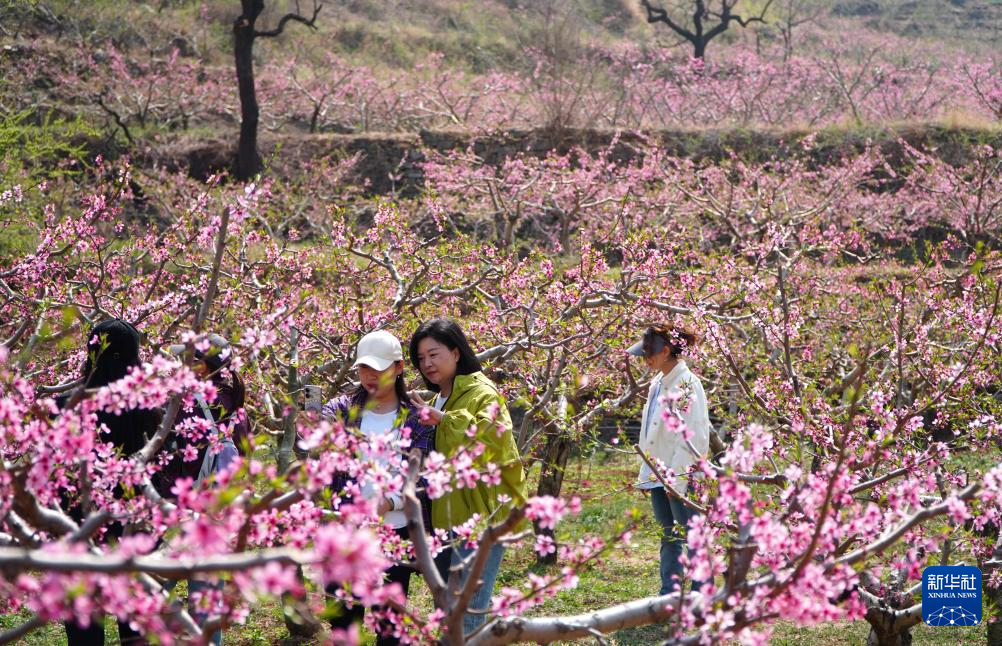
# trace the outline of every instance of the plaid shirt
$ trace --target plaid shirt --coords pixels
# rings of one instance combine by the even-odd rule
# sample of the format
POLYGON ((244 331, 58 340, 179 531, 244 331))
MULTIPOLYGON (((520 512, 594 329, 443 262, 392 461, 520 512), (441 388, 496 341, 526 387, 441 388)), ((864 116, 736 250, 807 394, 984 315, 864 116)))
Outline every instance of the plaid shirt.
MULTIPOLYGON (((351 428, 359 428, 361 421, 361 413, 365 408, 366 398, 364 394, 344 394, 330 401, 321 408, 321 416, 328 419, 341 421, 351 428)), ((411 447, 421 450, 423 460, 435 447, 435 427, 425 425, 420 422, 420 410, 413 405, 407 412, 403 425, 411 430, 411 447)), ((418 482, 418 496, 421 506, 426 532, 431 530, 431 502, 426 493, 426 482, 422 477, 418 482)), ((337 493, 342 492, 350 480, 346 473, 337 472, 332 483, 332 490, 337 493)))

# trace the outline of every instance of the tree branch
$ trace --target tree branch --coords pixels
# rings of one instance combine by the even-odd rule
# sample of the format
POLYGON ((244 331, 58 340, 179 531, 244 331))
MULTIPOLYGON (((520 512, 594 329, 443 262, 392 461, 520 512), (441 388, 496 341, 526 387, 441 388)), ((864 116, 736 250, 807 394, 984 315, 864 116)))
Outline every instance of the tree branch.
POLYGON ((111 574, 134 573, 154 574, 172 579, 189 578, 192 574, 241 571, 261 567, 271 562, 293 565, 307 565, 317 561, 317 557, 307 551, 276 548, 253 553, 230 554, 169 559, 147 556, 120 556, 113 554, 61 554, 42 549, 36 550, 5 547, 0 549, 0 570, 11 571, 39 570, 50 572, 89 572, 111 574))
POLYGON ((696 35, 683 27, 672 21, 665 9, 652 6, 648 0, 642 0, 641 4, 647 10, 647 21, 650 25, 661 21, 674 31, 688 40, 692 41, 696 39, 696 35))
POLYGON ((48 622, 36 616, 35 616, 23 623, 0 634, 0 644, 5 644, 14 642, 19 640, 32 631, 42 627, 48 622))
MULTIPOLYGON (((851 565, 867 558, 872 555, 881 553, 893 546, 904 534, 915 526, 931 518, 948 513, 947 503, 944 502, 921 510, 906 519, 892 530, 886 533, 878 540, 854 551, 834 561, 833 565, 851 565)), ((960 500, 965 501, 970 499, 980 491, 982 485, 976 481, 955 495, 960 500)))
POLYGON ((217 290, 218 280, 222 260, 225 248, 230 214, 229 207, 223 209, 216 241, 214 258, 209 282, 205 296, 198 311, 193 329, 196 333, 200 332, 206 320, 217 290))
POLYGON ((557 640, 569 640, 592 636, 595 631, 605 634, 632 627, 661 623, 677 612, 681 594, 677 592, 669 595, 645 598, 586 614, 553 618, 528 618, 498 619, 492 622, 467 642, 468 646, 496 646, 517 642, 548 643, 557 640))
POLYGON ((320 11, 323 6, 323 2, 315 2, 313 9, 312 16, 307 18, 297 13, 287 13, 280 19, 278 25, 272 30, 259 31, 255 30, 254 37, 276 37, 282 34, 287 24, 292 21, 300 23, 311 29, 316 29, 316 20, 320 11))
POLYGON ((516 527, 525 517, 525 510, 523 506, 511 510, 508 517, 501 524, 490 526, 484 530, 470 566, 464 586, 456 600, 455 604, 449 611, 447 622, 449 634, 454 635, 463 635, 463 619, 470 602, 482 583, 480 576, 486 566, 490 550, 498 541, 516 527))

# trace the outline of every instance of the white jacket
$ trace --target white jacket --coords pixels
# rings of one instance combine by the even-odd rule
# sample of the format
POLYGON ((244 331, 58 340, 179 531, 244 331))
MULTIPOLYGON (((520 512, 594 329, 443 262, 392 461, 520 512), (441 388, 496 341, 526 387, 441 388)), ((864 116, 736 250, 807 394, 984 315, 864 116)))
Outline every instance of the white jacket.
MULTIPOLYGON (((687 470, 697 459, 687 444, 680 430, 666 430, 662 413, 667 406, 681 419, 692 434, 692 444, 701 456, 707 456, 709 449, 709 434, 711 429, 705 395, 701 382, 688 368, 684 361, 680 360, 668 374, 661 373, 651 382, 642 418, 639 446, 650 457, 659 459, 676 474, 674 489, 684 495, 688 485, 687 470), (662 384, 658 401, 652 401, 659 379, 662 384), (673 402, 666 396, 673 392, 681 392, 682 397, 673 402), (653 417, 648 428, 648 418, 653 417)), ((660 481, 651 471, 647 464, 642 462, 637 485, 646 488, 660 485, 660 481)))

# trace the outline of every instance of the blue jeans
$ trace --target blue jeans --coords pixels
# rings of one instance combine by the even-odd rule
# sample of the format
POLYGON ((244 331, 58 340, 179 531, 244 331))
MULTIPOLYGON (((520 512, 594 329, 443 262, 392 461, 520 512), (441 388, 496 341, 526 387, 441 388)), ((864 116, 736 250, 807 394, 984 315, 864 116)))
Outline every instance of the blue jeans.
MULTIPOLYGON (((680 558, 685 540, 680 529, 685 527, 689 520, 698 513, 686 506, 675 495, 669 495, 664 488, 659 486, 650 490, 654 516, 662 527, 662 534, 660 552, 660 569, 661 587, 659 595, 671 594, 677 583, 681 589, 683 581, 683 570, 680 558)), ((702 582, 692 581, 692 591, 699 591, 702 582)))
MULTIPOLYGON (((481 575, 482 583, 470 601, 468 610, 488 610, 505 549, 503 545, 494 544, 489 551, 488 557, 481 575)), ((463 624, 464 634, 470 634, 483 624, 486 620, 486 614, 472 614, 468 613, 464 615, 463 624)), ((474 550, 461 546, 451 548, 451 561, 449 567, 455 566, 472 554, 474 550)), ((440 572, 447 583, 449 573, 440 567, 440 572)), ((464 569, 461 579, 461 584, 465 583, 468 574, 464 569)))

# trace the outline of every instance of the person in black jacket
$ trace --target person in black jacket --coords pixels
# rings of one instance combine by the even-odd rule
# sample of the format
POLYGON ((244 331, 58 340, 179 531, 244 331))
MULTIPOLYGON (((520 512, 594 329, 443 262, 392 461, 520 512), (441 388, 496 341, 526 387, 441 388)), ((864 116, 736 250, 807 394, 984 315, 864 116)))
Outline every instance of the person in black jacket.
MULTIPOLYGON (((92 327, 87 338, 87 356, 81 369, 84 388, 89 391, 108 385, 126 376, 130 368, 141 365, 139 353, 141 338, 139 331, 125 320, 115 318, 104 321, 92 327)), ((148 409, 130 409, 117 414, 102 411, 98 413, 98 424, 106 429, 100 432, 101 442, 110 442, 127 457, 141 450, 150 437, 155 433, 160 415, 159 411, 148 409)), ((65 406, 68 398, 63 398, 58 401, 60 408, 65 406)))
MULTIPOLYGON (((82 377, 86 391, 96 389, 112 383, 126 376, 130 368, 140 365, 140 349, 141 335, 135 327, 121 319, 110 319, 95 325, 87 335, 87 357, 82 367, 82 377)), ((101 442, 109 442, 126 457, 138 452, 156 431, 159 421, 159 411, 147 409, 130 409, 117 414, 102 411, 97 414, 101 442)), ((100 646, 104 644, 104 617, 98 614, 86 628, 73 621, 64 622, 69 646, 100 646)), ((120 641, 123 645, 134 646, 144 645, 148 642, 125 621, 118 620, 120 641)), ((117 539, 122 537, 124 529, 120 523, 111 523, 106 536, 117 539)), ((83 521, 83 511, 71 502, 67 506, 70 515, 78 522, 83 521)), ((57 401, 61 409, 67 405, 69 398, 63 398, 57 401)))

